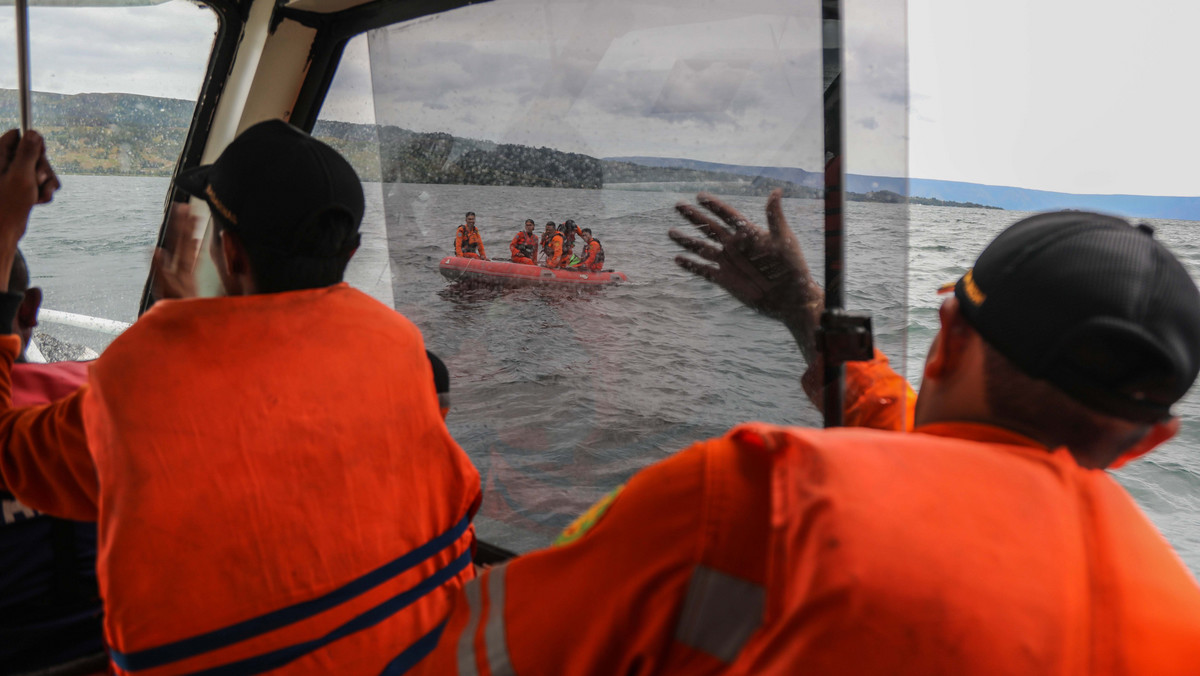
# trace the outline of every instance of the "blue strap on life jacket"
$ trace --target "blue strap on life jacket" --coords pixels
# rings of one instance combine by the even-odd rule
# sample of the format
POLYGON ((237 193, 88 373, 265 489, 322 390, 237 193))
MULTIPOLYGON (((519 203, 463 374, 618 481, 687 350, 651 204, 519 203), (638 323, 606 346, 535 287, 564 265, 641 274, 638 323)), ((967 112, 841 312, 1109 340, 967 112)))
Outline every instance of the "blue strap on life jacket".
MULTIPOLYGON (((222 628, 153 648, 127 653, 111 650, 111 658, 114 664, 124 671, 131 672, 158 667, 222 648, 310 618, 355 598, 385 583, 423 563, 459 539, 471 524, 469 513, 450 529, 402 556, 369 572, 322 596, 283 608, 222 628)), ((410 589, 357 617, 325 637, 217 668, 222 669, 274 656, 278 653, 289 653, 285 663, 353 632, 373 625, 409 605, 456 575, 470 562, 470 550, 410 589), (382 609, 387 609, 387 615, 376 616, 382 609), (304 648, 301 652, 290 654, 294 648, 304 648), (352 626, 346 633, 338 633, 352 626)), ((239 669, 231 671, 207 671, 202 673, 229 673, 248 674, 261 672, 239 669)))
MULTIPOLYGON (((189 676, 252 676, 276 669, 349 635, 381 623, 455 577, 472 562, 469 548, 453 561, 413 587, 389 599, 383 603, 361 614, 322 637, 214 668, 194 672, 189 676)), ((428 639, 428 634, 413 645, 422 645, 428 639)), ((433 645, 428 647, 425 654, 436 645, 436 639, 433 645)))
POLYGON ((399 676, 405 673, 435 649, 439 640, 449 620, 448 618, 406 649, 384 668, 380 676, 399 676))

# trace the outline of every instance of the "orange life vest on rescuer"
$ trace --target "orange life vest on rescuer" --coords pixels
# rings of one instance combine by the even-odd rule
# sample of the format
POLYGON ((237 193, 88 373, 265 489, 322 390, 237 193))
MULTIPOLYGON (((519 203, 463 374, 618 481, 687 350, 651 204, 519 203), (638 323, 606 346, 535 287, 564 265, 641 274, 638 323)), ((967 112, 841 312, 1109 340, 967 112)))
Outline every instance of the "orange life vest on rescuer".
MULTIPOLYGON (((88 387, 41 415, 81 417, 87 440, 83 450, 67 450, 67 465, 94 462, 99 528, 98 573, 106 607, 105 630, 117 672, 152 676, 224 668, 220 673, 316 673, 378 674, 419 660, 438 639, 454 588, 473 576, 471 518, 480 501, 479 476, 441 421, 430 363, 418 328, 398 313, 344 284, 321 289, 249 296, 160 302, 114 342, 92 366, 88 387)), ((37 503, 53 507, 68 490, 68 476, 48 487, 23 474, 14 454, 28 464, 43 432, 32 410, 3 413, 4 480, 37 503)), ((85 513, 87 501, 77 497, 70 512, 85 513)))
POLYGON ((558 268, 563 266, 568 255, 563 248, 563 234, 560 232, 555 232, 551 237, 547 246, 548 251, 545 258, 545 266, 549 268, 558 268))
POLYGON ((537 235, 523 231, 517 233, 510 243, 510 253, 513 258, 524 257, 536 262, 539 244, 539 240, 537 235))
POLYGON ((439 649, 420 666, 421 673, 554 675, 615 674, 1032 674, 1077 676, 1195 673, 1200 660, 1200 591, 1186 568, 1121 487, 1106 472, 1080 468, 1066 449, 1048 450, 1012 432, 975 423, 930 425, 913 434, 845 428, 824 431, 751 424, 690 448, 645 470, 566 530, 558 545, 489 569, 462 590, 439 649))
POLYGON ((461 257, 467 254, 475 254, 483 257, 485 253, 480 233, 477 228, 470 228, 465 224, 458 227, 455 234, 455 247, 456 255, 461 257))

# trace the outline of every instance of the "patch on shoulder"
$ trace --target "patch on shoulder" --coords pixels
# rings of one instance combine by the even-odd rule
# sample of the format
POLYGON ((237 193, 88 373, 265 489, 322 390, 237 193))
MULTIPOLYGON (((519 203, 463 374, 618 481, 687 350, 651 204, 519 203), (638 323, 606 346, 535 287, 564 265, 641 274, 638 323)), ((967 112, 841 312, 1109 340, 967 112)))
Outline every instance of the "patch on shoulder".
POLYGON ((566 528, 555 540, 551 546, 556 547, 567 545, 577 540, 592 528, 603 517, 624 487, 623 483, 594 504, 566 528))

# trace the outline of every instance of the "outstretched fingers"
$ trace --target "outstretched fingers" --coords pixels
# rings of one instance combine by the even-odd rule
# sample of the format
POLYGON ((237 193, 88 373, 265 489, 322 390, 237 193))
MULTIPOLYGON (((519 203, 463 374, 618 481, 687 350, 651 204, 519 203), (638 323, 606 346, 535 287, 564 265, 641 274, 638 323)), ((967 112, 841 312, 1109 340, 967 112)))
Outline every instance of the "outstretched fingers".
POLYGON ((711 239, 724 245, 730 234, 726 229, 690 204, 684 203, 676 204, 676 209, 683 217, 694 225, 703 233, 711 239))
POLYGON ((668 230, 668 237, 677 244, 691 252, 709 261, 716 261, 721 254, 721 250, 707 242, 685 235, 674 227, 668 230))
POLYGON ((766 213, 769 231, 776 239, 783 240, 791 239, 792 234, 784 216, 782 205, 782 190, 776 189, 770 193, 766 206, 766 213))
POLYGON ((682 255, 674 257, 677 265, 686 270, 706 279, 711 282, 717 282, 717 276, 719 272, 719 268, 715 265, 709 265, 697 262, 682 255))
POLYGON ((760 230, 743 215, 732 207, 708 193, 700 193, 697 197, 698 202, 703 206, 718 216, 738 233, 754 234, 760 230))

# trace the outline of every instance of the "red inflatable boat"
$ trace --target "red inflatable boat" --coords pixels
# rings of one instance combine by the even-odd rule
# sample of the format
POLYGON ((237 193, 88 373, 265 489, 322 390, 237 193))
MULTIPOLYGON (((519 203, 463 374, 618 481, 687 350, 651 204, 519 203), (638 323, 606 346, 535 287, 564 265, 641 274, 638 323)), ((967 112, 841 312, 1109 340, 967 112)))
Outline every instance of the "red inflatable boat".
POLYGON ((566 269, 551 269, 543 267, 496 260, 484 260, 450 256, 441 260, 439 267, 442 275, 450 281, 467 281, 494 284, 503 286, 546 285, 568 285, 599 286, 628 281, 625 273, 614 271, 591 272, 566 269))

